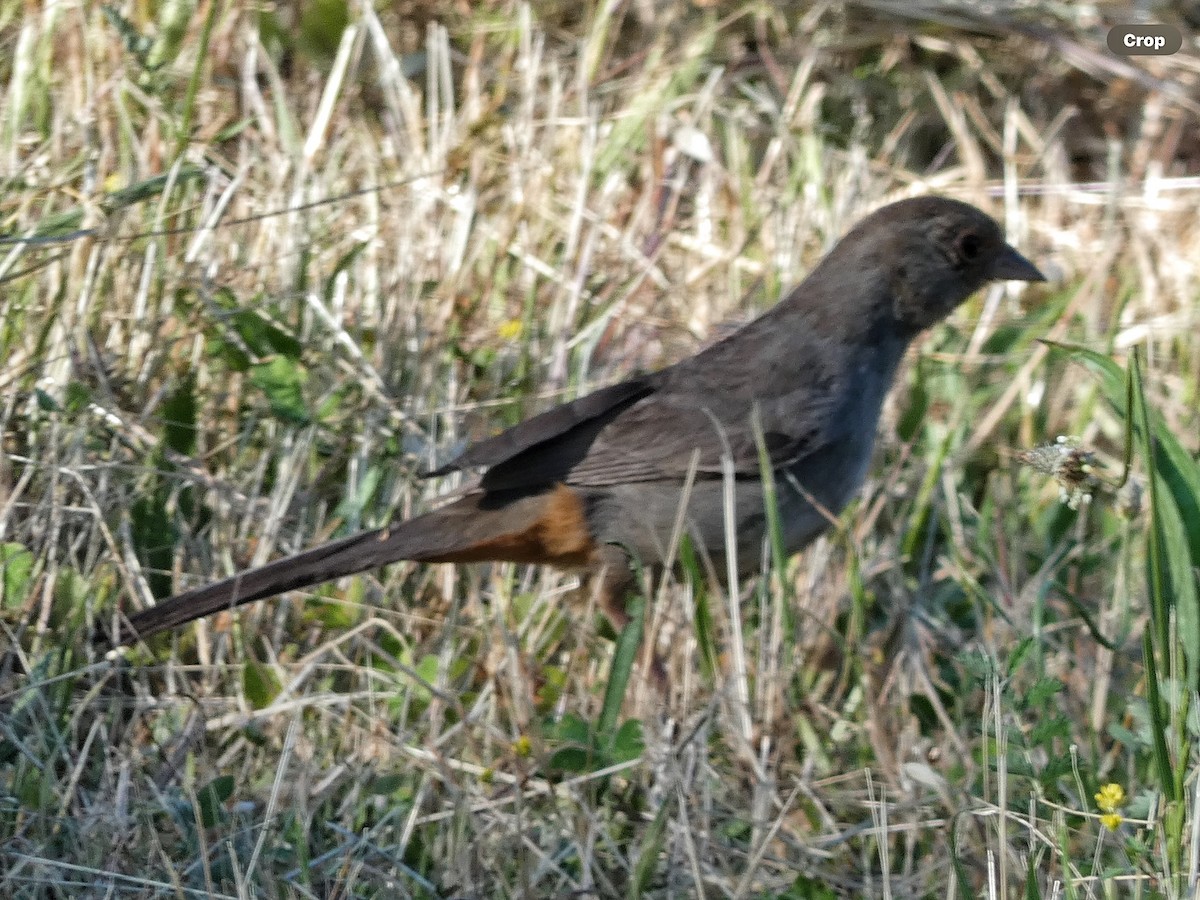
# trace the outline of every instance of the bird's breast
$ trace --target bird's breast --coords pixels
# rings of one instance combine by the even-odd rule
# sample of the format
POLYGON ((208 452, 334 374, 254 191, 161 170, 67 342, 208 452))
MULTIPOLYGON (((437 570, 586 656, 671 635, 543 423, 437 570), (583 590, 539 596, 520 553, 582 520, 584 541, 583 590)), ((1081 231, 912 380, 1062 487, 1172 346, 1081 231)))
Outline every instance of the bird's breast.
POLYGON ((785 542, 791 551, 801 548, 830 523, 826 514, 837 515, 858 492, 867 474, 873 453, 881 409, 894 375, 894 355, 882 358, 866 356, 841 381, 838 394, 828 418, 829 426, 820 447, 789 466, 781 473, 788 488, 780 492, 785 542), (825 512, 814 509, 810 501, 815 501, 825 512))

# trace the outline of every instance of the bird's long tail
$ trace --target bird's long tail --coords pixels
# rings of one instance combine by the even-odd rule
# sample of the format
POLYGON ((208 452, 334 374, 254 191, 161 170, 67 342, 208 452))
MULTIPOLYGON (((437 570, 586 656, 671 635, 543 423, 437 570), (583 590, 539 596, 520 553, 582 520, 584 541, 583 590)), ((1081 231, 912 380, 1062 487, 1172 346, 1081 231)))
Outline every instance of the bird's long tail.
POLYGON ((123 621, 114 646, 121 646, 208 615, 289 591, 319 584, 402 560, 425 562, 464 562, 503 561, 550 564, 563 568, 587 567, 597 551, 588 528, 583 501, 575 492, 561 484, 541 493, 512 495, 480 492, 468 495, 444 507, 391 526, 347 537, 171 597, 123 621))

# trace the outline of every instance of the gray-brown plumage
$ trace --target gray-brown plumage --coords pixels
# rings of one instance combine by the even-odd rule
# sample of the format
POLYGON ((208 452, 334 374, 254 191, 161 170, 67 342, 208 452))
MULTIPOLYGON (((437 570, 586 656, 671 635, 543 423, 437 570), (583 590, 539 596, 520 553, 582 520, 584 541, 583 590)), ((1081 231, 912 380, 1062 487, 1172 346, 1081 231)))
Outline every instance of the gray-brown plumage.
POLYGON ((909 343, 920 331, 943 318, 978 288, 993 280, 1044 280, 1038 269, 1005 242, 995 221, 970 205, 944 198, 924 197, 892 203, 869 216, 840 241, 804 281, 768 312, 720 342, 663 370, 607 387, 538 415, 492 438, 479 442, 432 476, 467 469, 484 469, 478 487, 453 503, 397 525, 349 537, 177 596, 133 616, 117 637, 122 644, 227 608, 398 561, 542 563, 580 571, 594 582, 612 618, 621 621, 625 595, 631 587, 630 553, 650 567, 665 561, 690 470, 695 475, 687 501, 687 528, 692 540, 724 570, 726 516, 723 471, 736 478, 733 514, 738 570, 744 574, 759 569, 766 525, 759 446, 775 471, 785 548, 797 552, 828 525, 828 513, 840 511, 860 486, 870 460, 880 409, 909 343))

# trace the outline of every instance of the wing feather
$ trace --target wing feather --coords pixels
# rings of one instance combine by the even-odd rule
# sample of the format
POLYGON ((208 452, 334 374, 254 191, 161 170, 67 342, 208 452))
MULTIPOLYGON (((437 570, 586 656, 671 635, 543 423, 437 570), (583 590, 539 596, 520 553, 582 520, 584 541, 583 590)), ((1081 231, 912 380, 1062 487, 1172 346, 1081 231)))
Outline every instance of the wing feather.
POLYGON ((843 347, 811 330, 807 312, 784 303, 724 340, 687 359, 651 375, 625 381, 550 410, 471 447, 433 475, 470 467, 486 467, 480 484, 486 491, 535 488, 561 482, 586 488, 685 478, 695 459, 699 477, 720 477, 724 455, 731 457, 734 475, 754 477, 760 473, 760 441, 773 468, 789 465, 827 445, 839 431, 833 413, 847 388, 843 347), (780 333, 788 334, 794 353, 762 352, 776 345, 780 333))

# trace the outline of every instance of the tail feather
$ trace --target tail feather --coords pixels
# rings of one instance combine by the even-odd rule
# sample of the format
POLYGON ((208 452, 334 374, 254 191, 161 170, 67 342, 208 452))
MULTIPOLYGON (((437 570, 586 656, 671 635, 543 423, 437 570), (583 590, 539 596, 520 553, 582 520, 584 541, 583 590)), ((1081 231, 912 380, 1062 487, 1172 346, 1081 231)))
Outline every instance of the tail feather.
POLYGON ((373 569, 397 561, 444 562, 508 561, 583 564, 591 547, 580 503, 564 486, 544 493, 503 498, 491 493, 472 494, 446 506, 389 527, 353 535, 171 597, 123 622, 114 646, 121 646, 219 611, 373 569), (564 546, 564 513, 576 527, 577 546, 564 546))
POLYGON ((259 568, 240 573, 220 581, 175 595, 133 616, 122 623, 116 646, 124 645, 225 609, 229 609, 282 593, 364 571, 383 563, 375 563, 384 534, 382 529, 359 534, 323 545, 295 556, 275 561, 259 568))

